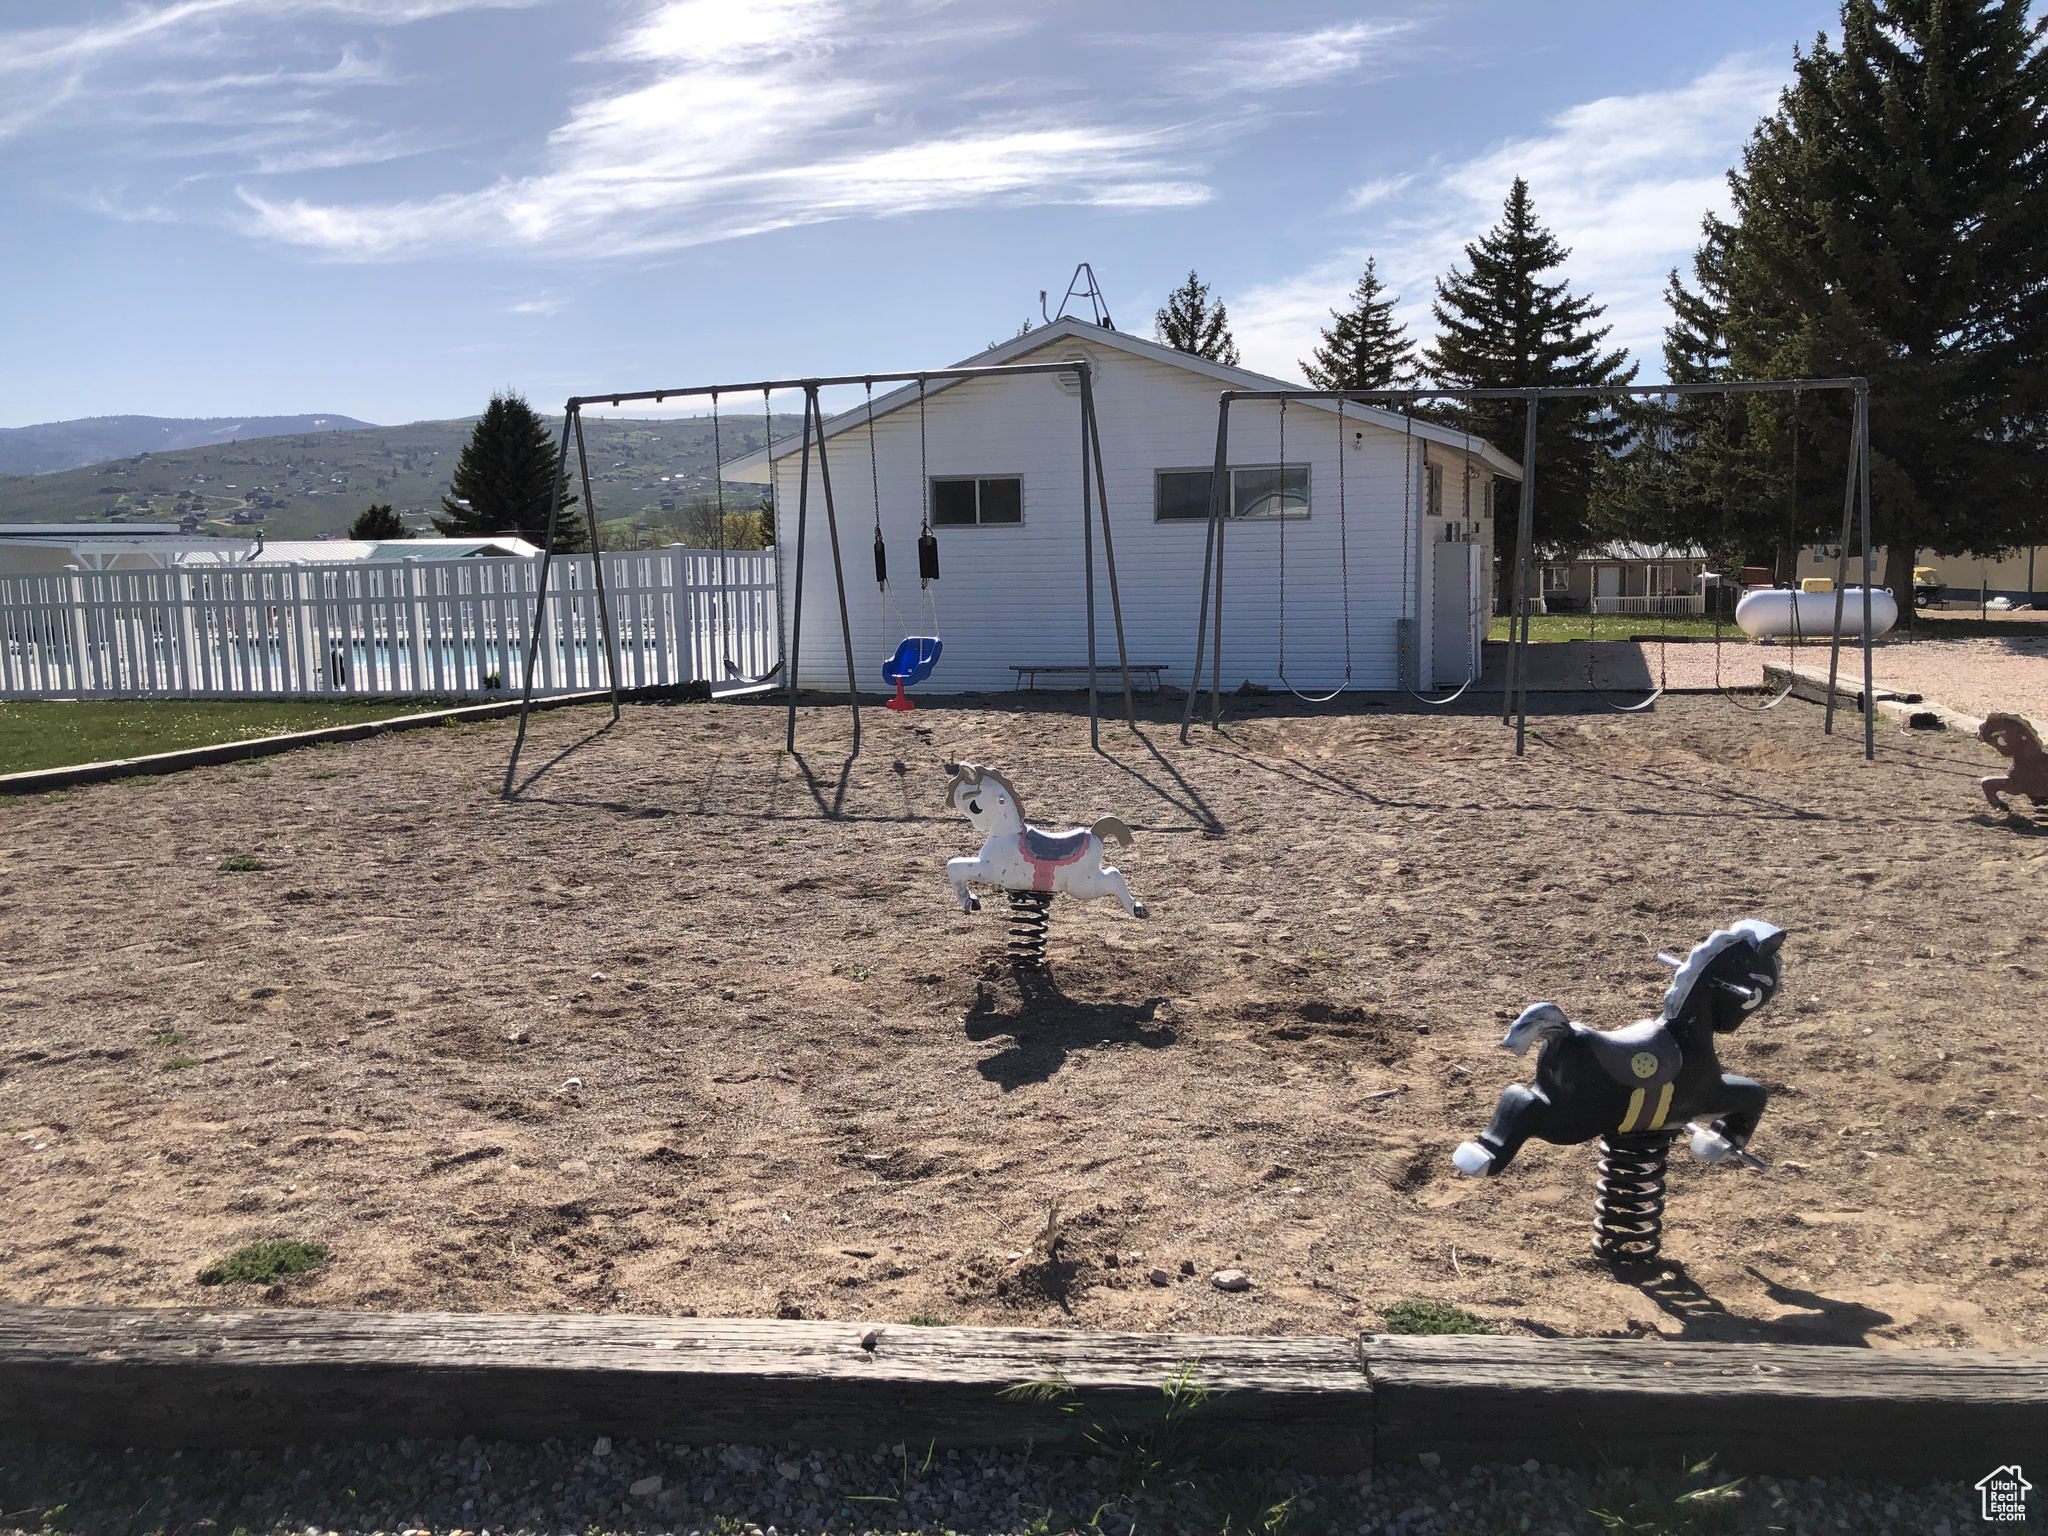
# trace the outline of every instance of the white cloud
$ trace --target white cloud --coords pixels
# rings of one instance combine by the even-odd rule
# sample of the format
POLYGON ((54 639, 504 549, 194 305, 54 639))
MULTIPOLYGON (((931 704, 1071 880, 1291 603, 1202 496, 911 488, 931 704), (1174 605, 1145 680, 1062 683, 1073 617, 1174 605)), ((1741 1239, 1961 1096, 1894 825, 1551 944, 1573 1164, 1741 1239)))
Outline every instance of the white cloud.
POLYGON ((396 202, 347 205, 242 188, 249 232, 341 260, 397 259, 453 245, 605 256, 642 255, 839 218, 896 216, 963 207, 1060 204, 1132 209, 1184 208, 1208 201, 1203 150, 1260 120, 1264 97, 1355 69, 1402 24, 1363 24, 1219 41, 1203 65, 1168 64, 1157 89, 1079 109, 1058 89, 984 74, 971 93, 957 89, 962 42, 992 45, 1017 35, 1017 18, 959 22, 928 5, 888 6, 861 0, 659 0, 590 58, 620 68, 622 76, 580 101, 548 138, 540 168, 477 188, 396 202), (1234 96, 1220 115, 1210 89, 1228 70, 1234 96))
MULTIPOLYGON (((173 0, 169 3, 131 3, 115 15, 70 26, 0 31, 0 139, 14 136, 72 104, 95 97, 95 78, 109 68, 170 59, 203 59, 247 51, 252 30, 300 18, 323 18, 354 25, 402 25, 469 10, 525 8, 542 0, 173 0)), ((174 82, 180 90, 252 89, 315 83, 315 77, 284 71, 262 72, 174 82)), ((331 86, 356 82, 366 61, 346 48, 340 66, 318 74, 331 86)), ((122 94, 160 89, 162 81, 123 81, 122 94)))
POLYGON ((1403 298, 1401 317, 1419 344, 1434 334, 1429 308, 1435 278, 1463 259, 1463 247, 1493 225, 1514 176, 1528 179, 1539 216, 1571 253, 1565 268, 1575 290, 1605 305, 1611 345, 1626 345, 1653 377, 1661 369, 1660 343, 1668 315, 1661 293, 1670 268, 1685 268, 1697 244, 1702 216, 1727 209, 1726 173, 1758 120, 1772 110, 1786 78, 1784 67, 1733 57, 1675 90, 1596 99, 1556 115, 1541 134, 1512 140, 1471 159, 1367 184, 1351 194, 1349 208, 1374 211, 1374 222, 1339 256, 1289 278, 1251 290, 1232 305, 1233 328, 1250 366, 1293 377, 1332 307, 1341 307, 1368 254, 1377 258, 1382 280, 1403 298))
POLYGON ((1303 33, 1269 33, 1241 37, 1201 40, 1202 58, 1183 65, 1181 73, 1189 81, 1222 92, 1268 91, 1320 82, 1360 71, 1370 60, 1386 52, 1390 42, 1413 31, 1412 22, 1360 22, 1303 33))
POLYGON ((1347 211, 1361 211, 1400 192, 1416 179, 1412 173, 1372 180, 1353 189, 1345 198, 1344 206, 1347 211))

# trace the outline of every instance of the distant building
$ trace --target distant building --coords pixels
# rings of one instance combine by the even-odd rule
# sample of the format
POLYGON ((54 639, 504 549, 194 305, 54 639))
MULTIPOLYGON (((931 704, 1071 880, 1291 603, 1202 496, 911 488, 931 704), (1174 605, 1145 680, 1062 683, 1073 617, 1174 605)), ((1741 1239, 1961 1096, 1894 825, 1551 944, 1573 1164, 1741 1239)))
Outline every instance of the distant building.
POLYGON ((196 521, 188 516, 185 524, 86 524, 0 525, 0 575, 54 573, 68 570, 134 570, 222 565, 316 563, 495 557, 533 559, 542 553, 536 545, 514 535, 372 541, 339 539, 273 541, 209 536, 196 533, 196 521))
POLYGON ((1598 546, 1567 561, 1548 562, 1543 565, 1541 591, 1544 610, 1551 613, 1674 615, 1703 613, 1707 556, 1699 547, 1617 541, 1598 546))

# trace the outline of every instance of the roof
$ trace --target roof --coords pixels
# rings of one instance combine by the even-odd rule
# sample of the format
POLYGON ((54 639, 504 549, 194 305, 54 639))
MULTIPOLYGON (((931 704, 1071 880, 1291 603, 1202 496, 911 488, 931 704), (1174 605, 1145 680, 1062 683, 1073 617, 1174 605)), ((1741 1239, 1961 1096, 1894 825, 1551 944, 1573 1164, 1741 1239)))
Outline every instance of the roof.
MULTIPOLYGON (((209 559, 210 551, 194 551, 179 562, 186 565, 221 564, 277 564, 371 562, 501 556, 531 559, 541 554, 539 547, 517 536, 504 535, 489 537, 449 538, 430 537, 402 540, 370 541, 340 539, 267 541, 244 558, 209 559)), ((212 540, 208 543, 224 544, 229 541, 212 540)), ((235 547, 246 550, 246 544, 235 547)))
POLYGON ((1641 543, 1630 541, 1612 541, 1583 551, 1571 558, 1576 560, 1650 562, 1669 560, 1704 560, 1709 557, 1698 545, 1673 545, 1641 543))
MULTIPOLYGON (((1068 316, 951 365, 957 367, 988 367, 1029 360, 1032 353, 1064 341, 1082 341, 1206 376, 1216 382, 1219 390, 1258 390, 1299 388, 1298 384, 1191 354, 1136 336, 1068 316)), ((1346 418, 1404 433, 1463 452, 1476 448, 1479 459, 1497 475, 1519 481, 1520 465, 1489 443, 1458 430, 1384 408, 1346 402, 1346 418)), ((799 433, 724 463, 720 478, 741 483, 764 483, 768 478, 768 464, 800 452, 802 439, 799 433)), ((872 412, 876 418, 917 403, 918 389, 913 382, 875 399, 872 412)), ((828 440, 868 421, 866 405, 828 419, 822 428, 828 440)), ((926 385, 926 399, 967 380, 942 380, 926 385)), ((1297 401, 1297 407, 1313 407, 1336 413, 1335 401, 1297 401)))

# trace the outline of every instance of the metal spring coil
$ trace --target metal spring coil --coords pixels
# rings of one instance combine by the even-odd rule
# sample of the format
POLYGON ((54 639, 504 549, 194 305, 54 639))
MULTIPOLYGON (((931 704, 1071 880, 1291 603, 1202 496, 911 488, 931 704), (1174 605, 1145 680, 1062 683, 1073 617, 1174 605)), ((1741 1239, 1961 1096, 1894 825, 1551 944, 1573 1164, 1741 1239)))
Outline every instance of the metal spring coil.
POLYGON ((1007 954, 1012 965, 1041 968, 1047 961, 1047 937, 1052 893, 1034 890, 1008 892, 1011 905, 1007 954))
POLYGON ((1597 1260, 1612 1265, 1653 1262, 1660 1255, 1671 1135, 1660 1132, 1636 1135, 1603 1134, 1596 1192, 1593 1250, 1597 1260))

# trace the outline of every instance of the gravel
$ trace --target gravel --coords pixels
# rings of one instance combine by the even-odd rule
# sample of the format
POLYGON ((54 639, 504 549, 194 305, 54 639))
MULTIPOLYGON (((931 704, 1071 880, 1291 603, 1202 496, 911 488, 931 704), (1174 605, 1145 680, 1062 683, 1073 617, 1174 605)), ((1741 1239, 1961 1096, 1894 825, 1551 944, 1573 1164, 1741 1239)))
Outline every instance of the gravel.
POLYGON ((1607 1471, 1590 1474, 1532 1462, 1459 1471, 1411 1463, 1356 1477, 1184 1470, 1179 1476, 1135 1473, 1129 1460, 876 1446, 858 1453, 734 1445, 704 1447, 611 1441, 516 1445, 471 1439, 239 1452, 47 1448, 0 1441, 0 1530, 301 1536, 558 1533, 667 1532, 727 1536, 787 1536, 794 1532, 951 1531, 964 1533, 1171 1532, 1365 1533, 1369 1536, 1582 1536, 1623 1531, 1956 1536, 1978 1524, 1974 1495, 1961 1483, 1905 1488, 1869 1480, 1748 1478, 1731 1500, 1673 1506, 1678 1493, 1721 1480, 1607 1471))

